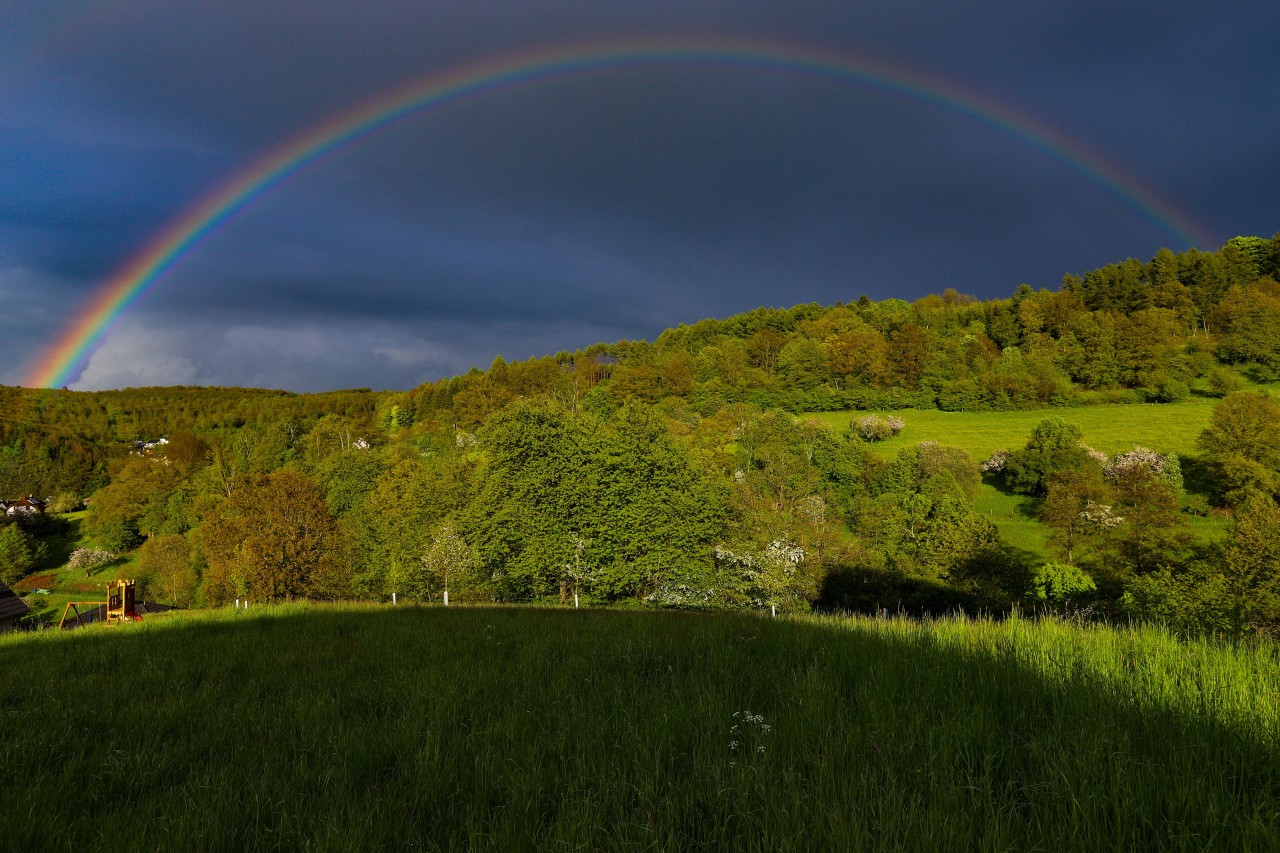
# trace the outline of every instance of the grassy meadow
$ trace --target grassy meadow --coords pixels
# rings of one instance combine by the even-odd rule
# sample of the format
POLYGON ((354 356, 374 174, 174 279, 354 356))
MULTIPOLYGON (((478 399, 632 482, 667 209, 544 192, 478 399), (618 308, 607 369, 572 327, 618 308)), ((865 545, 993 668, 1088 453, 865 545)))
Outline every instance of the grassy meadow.
MULTIPOLYGON (((1023 445, 1035 425, 1046 418, 1056 416, 1082 427, 1085 444, 1109 454, 1131 450, 1137 444, 1165 453, 1176 453, 1184 457, 1197 453, 1195 441, 1208 424, 1216 399, 1194 398, 1182 403, 1105 405, 999 412, 947 412, 934 409, 908 409, 893 412, 904 420, 906 426, 898 436, 872 445, 875 451, 889 457, 906 447, 928 440, 966 449, 980 462, 999 449, 1017 449, 1023 445)), ((829 412, 813 415, 841 430, 864 412, 829 412)))
MULTIPOLYGON (((898 436, 870 445, 873 452, 888 458, 925 440, 965 449, 980 463, 1000 448, 1013 450, 1023 446, 1035 425, 1048 417, 1060 417, 1081 427, 1085 444, 1108 454, 1128 451, 1139 445, 1164 453, 1176 453, 1183 463, 1189 493, 1199 490, 1194 466, 1188 464, 1197 455, 1196 439, 1208 424, 1216 399, 1196 397, 1181 403, 1155 404, 1116 404, 1003 412, 946 412, 933 409, 909 409, 893 412, 907 424, 898 436)), ((1008 494, 986 481, 974 505, 997 525, 1002 541, 1043 561, 1054 557, 1044 544, 1048 531, 1035 517, 1036 502, 1021 495, 1008 494)), ((1224 518, 1192 516, 1187 518, 1192 531, 1204 539, 1224 536, 1228 523, 1224 518)), ((841 431, 864 412, 830 412, 811 414, 841 431)))
POLYGON ((388 849, 949 850, 1259 850, 1280 848, 1280 653, 1275 646, 1241 647, 1181 641, 1155 629, 1122 630, 1010 619, 1001 623, 813 618, 771 620, 751 615, 504 608, 291 607, 168 615, 125 627, 0 637, 0 823, 9 849, 166 849, 388 849))

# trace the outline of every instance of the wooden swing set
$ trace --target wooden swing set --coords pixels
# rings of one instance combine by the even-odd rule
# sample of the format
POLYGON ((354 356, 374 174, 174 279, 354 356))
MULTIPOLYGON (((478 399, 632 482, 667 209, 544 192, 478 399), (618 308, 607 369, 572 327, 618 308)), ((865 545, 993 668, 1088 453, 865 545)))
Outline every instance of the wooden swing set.
POLYGON ((59 630, 70 627, 83 627, 98 621, 105 621, 108 626, 122 622, 141 621, 142 617, 136 610, 136 600, 135 581, 121 579, 108 582, 106 586, 107 600, 105 604, 100 601, 92 601, 68 602, 59 625, 59 630))

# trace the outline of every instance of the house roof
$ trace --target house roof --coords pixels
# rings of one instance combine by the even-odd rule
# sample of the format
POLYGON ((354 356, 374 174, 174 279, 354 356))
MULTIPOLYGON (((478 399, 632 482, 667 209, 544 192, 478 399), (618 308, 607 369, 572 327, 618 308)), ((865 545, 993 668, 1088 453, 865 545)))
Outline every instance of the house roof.
POLYGON ((7 619, 24 615, 29 612, 29 608, 7 585, 0 581, 0 619, 7 619))
POLYGON ((30 511, 44 512, 47 506, 47 502, 33 495, 26 498, 21 498, 10 501, 8 500, 0 501, 0 507, 6 511, 12 510, 25 512, 30 511))

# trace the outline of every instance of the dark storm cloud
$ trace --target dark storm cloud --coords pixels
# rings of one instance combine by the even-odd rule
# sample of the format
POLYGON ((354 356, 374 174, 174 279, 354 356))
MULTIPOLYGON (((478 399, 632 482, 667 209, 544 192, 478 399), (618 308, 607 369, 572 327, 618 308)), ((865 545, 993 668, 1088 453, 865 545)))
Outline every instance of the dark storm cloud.
MULTIPOLYGON (((249 383, 312 389, 342 385, 402 386, 489 362, 497 351, 514 359, 621 337, 651 337, 665 326, 768 304, 895 296, 912 298, 950 286, 983 296, 1006 295, 1020 282, 1053 287, 1064 273, 1186 244, 1133 205, 1062 159, 956 111, 853 85, 750 68, 681 67, 611 70, 500 90, 420 117, 350 148, 278 188, 212 234, 169 271, 94 356, 83 385, 183 382, 249 383)), ((0 36, 0 167, 0 292, 11 317, 5 339, 30 350, 51 339, 89 290, 142 249, 173 218, 267 149, 336 113, 406 80, 541 46, 663 34, 776 38, 895 61, 1007 103, 1087 145, 1194 214, 1215 237, 1274 233, 1280 176, 1272 150, 1280 125, 1279 15, 1266 4, 1123 4, 736 2, 308 2, 124 3, 6 4, 0 36)), ((19 381, 21 369, 9 366, 0 382, 19 381)))

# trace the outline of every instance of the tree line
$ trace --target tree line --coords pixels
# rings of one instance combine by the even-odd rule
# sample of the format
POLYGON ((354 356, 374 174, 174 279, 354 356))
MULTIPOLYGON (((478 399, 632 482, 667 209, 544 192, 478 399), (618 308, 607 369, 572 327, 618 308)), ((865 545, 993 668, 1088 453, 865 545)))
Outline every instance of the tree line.
MULTIPOLYGON (((618 604, 691 607, 1001 609, 1026 601, 1159 618, 1190 629, 1265 630, 1276 622, 1276 554, 1254 546, 1273 533, 1280 482, 1279 418, 1269 397, 1240 391, 1242 374, 1262 382, 1280 377, 1280 235, 1232 240, 1218 252, 1159 253, 1148 264, 1130 260, 1066 279, 1058 292, 1020 287, 1009 299, 981 301, 951 291, 918 299, 767 309, 667 330, 652 343, 626 341, 478 370, 403 392, 342 391, 316 395, 241 389, 154 388, 92 393, 0 388, 0 486, 10 495, 42 493, 63 511, 90 500, 85 532, 113 554, 136 550, 146 580, 178 604, 312 597, 424 600, 569 601, 575 596, 618 604), (1066 421, 1048 420, 1001 459, 975 460, 964 450, 927 442, 883 461, 868 444, 894 431, 891 417, 863 416, 841 433, 798 413, 838 409, 1007 409, 1097 401, 1184 400, 1194 384, 1223 398, 1199 449, 1213 474, 1214 502, 1237 513, 1228 543, 1197 543, 1185 528, 1179 460, 1151 453, 1109 458, 1090 452, 1066 421), (1059 560, 1040 567, 1006 548, 973 501, 983 477, 1035 498, 1059 560), (147 451, 140 442, 163 435, 170 443, 147 451)), ((42 533, 29 522, 0 529, 0 571, 15 579, 38 562, 42 533)))

